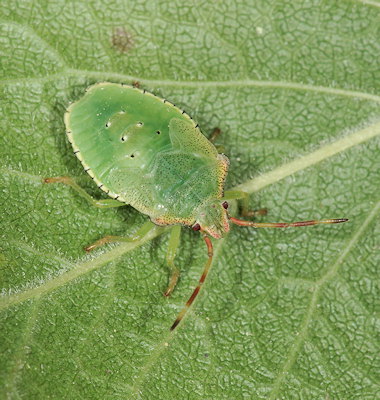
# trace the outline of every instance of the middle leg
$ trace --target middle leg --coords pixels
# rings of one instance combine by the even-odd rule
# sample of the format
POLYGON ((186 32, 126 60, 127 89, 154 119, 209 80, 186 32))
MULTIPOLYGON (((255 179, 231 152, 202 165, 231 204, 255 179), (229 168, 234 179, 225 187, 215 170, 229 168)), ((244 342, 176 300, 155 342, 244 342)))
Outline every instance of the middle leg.
POLYGON ((156 225, 150 221, 148 221, 139 229, 138 229, 136 233, 130 236, 125 237, 123 236, 113 236, 109 235, 102 238, 90 245, 85 248, 85 252, 89 252, 107 243, 120 242, 134 242, 139 240, 146 235, 149 231, 153 229, 156 225))

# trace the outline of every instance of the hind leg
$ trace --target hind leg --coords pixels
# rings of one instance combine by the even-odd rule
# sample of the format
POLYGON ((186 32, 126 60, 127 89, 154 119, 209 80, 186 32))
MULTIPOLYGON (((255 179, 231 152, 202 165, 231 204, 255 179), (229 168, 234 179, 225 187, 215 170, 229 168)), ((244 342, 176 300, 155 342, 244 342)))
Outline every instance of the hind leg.
POLYGON ((43 181, 45 183, 61 183, 65 184, 69 186, 77 192, 81 197, 85 199, 93 206, 100 208, 111 208, 125 206, 126 204, 116 200, 112 199, 99 200, 95 199, 91 196, 82 188, 71 178, 66 176, 61 177, 56 177, 44 178, 43 181))

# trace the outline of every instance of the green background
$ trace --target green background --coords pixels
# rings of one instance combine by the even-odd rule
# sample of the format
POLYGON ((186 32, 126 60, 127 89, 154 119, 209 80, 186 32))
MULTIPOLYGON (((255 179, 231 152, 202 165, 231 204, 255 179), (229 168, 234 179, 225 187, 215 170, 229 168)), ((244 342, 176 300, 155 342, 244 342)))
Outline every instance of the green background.
POLYGON ((380 80, 379 65, 380 3, 373 1, 121 1, 2 1, 0 12, 1 196, 0 240, 1 324, 0 399, 355 399, 380 399, 379 320, 379 190, 380 80), (128 83, 139 81, 142 87, 166 98, 187 111, 208 135, 216 125, 224 131, 219 141, 232 161, 226 187, 241 185, 251 193, 251 208, 268 207, 267 221, 288 221, 317 218, 348 217, 347 224, 282 230, 257 230, 235 227, 226 238, 215 242, 215 258, 207 283, 183 323, 171 334, 168 329, 196 284, 207 256, 200 236, 185 228, 177 261, 182 277, 171 299, 161 296, 169 280, 164 258, 169 234, 158 231, 135 245, 112 245, 86 256, 82 248, 106 234, 132 234, 147 218, 130 207, 106 210, 92 208, 65 185, 42 185, 41 179, 48 176, 71 175, 95 197, 104 198, 74 156, 64 133, 63 113, 68 104, 81 96, 88 85, 104 80, 128 83))

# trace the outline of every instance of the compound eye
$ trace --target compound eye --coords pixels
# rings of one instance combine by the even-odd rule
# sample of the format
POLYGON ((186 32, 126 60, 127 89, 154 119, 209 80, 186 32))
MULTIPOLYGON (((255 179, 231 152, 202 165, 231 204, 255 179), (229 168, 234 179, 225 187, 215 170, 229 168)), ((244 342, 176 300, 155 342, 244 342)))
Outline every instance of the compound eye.
POLYGON ((224 209, 228 209, 228 205, 229 206, 227 201, 224 201, 222 204, 222 205, 224 209))
POLYGON ((201 228, 199 224, 197 223, 194 225, 193 225, 192 229, 195 231, 199 231, 201 228))

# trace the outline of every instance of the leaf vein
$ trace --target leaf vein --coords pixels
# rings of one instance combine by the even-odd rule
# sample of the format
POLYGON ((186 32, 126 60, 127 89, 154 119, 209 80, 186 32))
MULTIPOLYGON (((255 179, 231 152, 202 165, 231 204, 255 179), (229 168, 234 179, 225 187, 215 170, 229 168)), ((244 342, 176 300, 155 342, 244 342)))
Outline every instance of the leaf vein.
POLYGON ((98 256, 80 260, 72 269, 42 284, 42 285, 9 295, 3 296, 0 299, 0 310, 5 309, 9 307, 40 295, 44 295, 63 286, 68 283, 90 272, 136 248, 151 240, 160 234, 165 229, 156 227, 142 239, 132 243, 121 244, 103 253, 98 256))
POLYGON ((372 210, 361 226, 356 230, 344 249, 335 262, 321 278, 317 282, 304 318, 300 327, 299 334, 291 347, 288 355, 273 384, 273 388, 268 400, 273 400, 277 398, 279 394, 281 386, 287 374, 293 366, 296 361, 298 353, 302 345, 305 341, 307 337, 310 324, 314 313, 322 290, 326 283, 330 281, 337 273, 344 260, 353 248, 380 210, 380 200, 372 210))
POLYGON ((322 161, 346 150, 356 145, 358 145, 375 137, 380 135, 380 122, 378 122, 365 128, 350 134, 342 138, 321 147, 317 150, 309 154, 300 157, 288 163, 284 164, 269 172, 263 174, 255 178, 237 186, 231 190, 241 190, 250 193, 256 192, 269 185, 279 181, 295 173, 303 170, 322 161))
MULTIPOLYGON (((12 21, 8 21, 0 20, 0 25, 6 26, 17 29, 21 32, 25 32, 27 34, 32 38, 34 38, 36 42, 42 45, 47 51, 54 58, 57 63, 61 64, 62 69, 67 67, 66 62, 58 52, 57 50, 52 47, 50 43, 49 43, 44 39, 31 27, 25 24, 20 24, 16 22, 12 21)), ((15 83, 17 80, 15 78, 15 83)), ((19 36, 22 37, 22 35, 19 36)))
POLYGON ((350 97, 356 99, 362 99, 376 102, 380 102, 380 96, 370 93, 346 89, 307 84, 287 81, 269 81, 248 79, 219 81, 186 81, 166 79, 146 79, 141 77, 111 72, 96 71, 68 68, 60 73, 47 75, 43 77, 32 77, 0 80, 0 85, 15 85, 37 83, 44 83, 49 81, 72 76, 85 77, 103 80, 111 79, 116 81, 129 82, 137 81, 144 85, 166 87, 197 88, 223 88, 252 87, 278 89, 285 89, 328 94, 338 96, 350 97))

